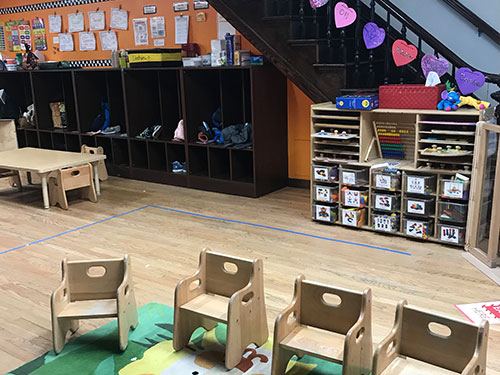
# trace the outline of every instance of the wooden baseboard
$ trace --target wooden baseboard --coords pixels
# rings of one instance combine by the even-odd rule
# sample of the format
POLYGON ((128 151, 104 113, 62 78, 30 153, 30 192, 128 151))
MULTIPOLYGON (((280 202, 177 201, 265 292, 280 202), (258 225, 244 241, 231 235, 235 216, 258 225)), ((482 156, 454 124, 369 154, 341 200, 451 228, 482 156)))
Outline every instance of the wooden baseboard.
POLYGON ((310 189, 310 182, 309 180, 290 178, 288 178, 288 181, 287 186, 292 187, 294 187, 306 189, 310 189))

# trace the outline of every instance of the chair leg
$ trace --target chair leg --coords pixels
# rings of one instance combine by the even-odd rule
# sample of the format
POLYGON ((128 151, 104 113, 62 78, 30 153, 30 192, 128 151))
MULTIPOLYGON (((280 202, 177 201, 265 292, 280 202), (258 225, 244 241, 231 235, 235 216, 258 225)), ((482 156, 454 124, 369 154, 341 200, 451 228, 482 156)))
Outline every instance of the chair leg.
POLYGON ((123 316, 122 319, 118 318, 119 341, 119 346, 121 351, 125 351, 128 345, 128 341, 129 331, 131 327, 131 326, 126 316, 123 316))
MULTIPOLYGON (((174 321, 173 346, 175 351, 181 350, 187 346, 194 331, 198 328, 204 326, 204 321, 201 317, 195 316, 185 312, 179 309, 175 312, 174 321)), ((208 324, 207 327, 211 327, 208 324)))
POLYGON ((289 362, 292 357, 293 357, 294 353, 290 352, 279 347, 279 343, 274 343, 273 351, 272 364, 271 375, 284 375, 289 362))
POLYGON ((234 326, 230 327, 228 326, 226 344, 225 365, 228 370, 232 369, 240 362, 246 348, 247 344, 243 342, 242 343, 241 330, 239 329, 239 325, 235 327, 234 326))
POLYGON ((69 319, 65 319, 53 318, 52 323, 53 347, 55 353, 58 354, 63 350, 65 344, 67 332, 71 330, 75 333, 78 328, 78 320, 69 319))

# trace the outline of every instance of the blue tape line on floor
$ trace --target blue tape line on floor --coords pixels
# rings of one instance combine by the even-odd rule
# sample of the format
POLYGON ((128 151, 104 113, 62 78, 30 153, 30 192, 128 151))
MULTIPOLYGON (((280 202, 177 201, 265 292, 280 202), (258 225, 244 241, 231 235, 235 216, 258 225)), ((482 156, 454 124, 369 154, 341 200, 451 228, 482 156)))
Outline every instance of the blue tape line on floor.
POLYGON ((274 230, 282 232, 289 233, 306 237, 346 244, 363 247, 399 254, 404 255, 411 256, 411 253, 377 246, 342 240, 321 236, 290 230, 282 228, 236 220, 222 218, 170 208, 161 206, 151 205, 147 205, 142 207, 132 210, 76 228, 36 241, 7 250, 0 252, 0 255, 14 251, 32 245, 36 244, 82 229, 120 217, 149 207, 182 214, 213 220, 239 224, 266 229, 274 230))

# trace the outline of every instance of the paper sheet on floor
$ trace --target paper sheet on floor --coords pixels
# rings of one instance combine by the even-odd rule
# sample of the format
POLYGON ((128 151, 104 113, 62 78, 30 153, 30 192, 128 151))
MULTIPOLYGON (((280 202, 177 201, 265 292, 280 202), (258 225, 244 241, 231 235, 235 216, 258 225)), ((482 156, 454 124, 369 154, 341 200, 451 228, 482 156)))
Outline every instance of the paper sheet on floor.
POLYGON ((464 304, 456 305, 457 309, 463 313, 470 321, 478 325, 483 319, 488 320, 490 324, 500 324, 500 301, 495 301, 493 302, 484 302, 480 303, 464 304))

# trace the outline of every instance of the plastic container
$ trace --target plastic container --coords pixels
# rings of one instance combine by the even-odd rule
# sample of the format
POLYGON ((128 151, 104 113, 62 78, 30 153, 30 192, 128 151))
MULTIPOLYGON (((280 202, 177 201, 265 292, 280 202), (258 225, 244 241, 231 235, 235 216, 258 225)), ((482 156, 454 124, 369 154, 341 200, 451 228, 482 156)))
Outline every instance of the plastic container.
POLYGON ((372 227, 374 230, 388 232, 398 232, 400 227, 400 214, 396 213, 390 214, 391 215, 386 214, 374 213, 372 211, 371 217, 372 221, 372 227))
POLYGON ((442 241, 458 244, 465 244, 465 226, 456 226, 440 223, 438 223, 438 229, 439 233, 438 238, 442 241))
POLYGON ((345 225, 357 227, 362 227, 360 226, 366 225, 366 208, 340 208, 341 219, 341 223, 345 225))
POLYGON ((400 209, 401 201, 401 195, 398 193, 381 193, 374 192, 372 195, 372 208, 374 209, 386 211, 396 211, 400 209))
POLYGON ((338 201, 338 188, 336 187, 327 186, 315 185, 314 188, 314 197, 315 201, 329 203, 333 203, 338 201))
POLYGON ((388 172, 380 171, 372 172, 372 187, 377 189, 381 189, 393 191, 400 189, 401 177, 401 173, 388 172))
POLYGON ((382 108, 405 109, 430 109, 435 110, 439 101, 441 100, 441 93, 446 89, 446 85, 442 84, 439 84, 435 86, 426 86, 423 84, 394 84, 390 85, 383 85, 379 87, 379 107, 382 108))
POLYGON ((426 239, 431 236, 432 236, 433 232, 433 220, 417 220, 409 218, 403 218, 403 231, 406 235, 415 237, 420 238, 426 239))
POLYGON ((312 173, 314 181, 323 182, 333 182, 337 181, 338 177, 338 167, 334 166, 327 166, 313 165, 312 169, 312 173))
POLYGON ((361 208, 368 205, 368 200, 369 194, 367 188, 355 189, 344 186, 342 189, 341 199, 344 206, 361 208))
POLYGON ((440 187, 441 197, 445 198, 456 199, 468 199, 469 195, 469 181, 463 181, 447 179, 440 179, 440 187))
POLYGON ((405 191, 408 193, 413 193, 417 194, 430 195, 435 194, 436 190, 436 175, 404 175, 404 181, 405 191))
POLYGON ((438 201, 438 219, 456 223, 466 223, 467 217, 468 205, 465 203, 454 202, 442 201, 438 201))
POLYGON ((335 222, 337 219, 338 209, 337 205, 332 205, 332 206, 320 204, 314 204, 313 207, 313 214, 314 220, 331 223, 335 222))
POLYGON ((361 169, 351 169, 341 168, 341 180, 342 184, 349 185, 367 185, 369 180, 369 172, 367 168, 361 169))
POLYGON ((434 215, 435 211, 435 198, 421 198, 405 196, 404 199, 404 212, 411 215, 428 216, 434 215))

